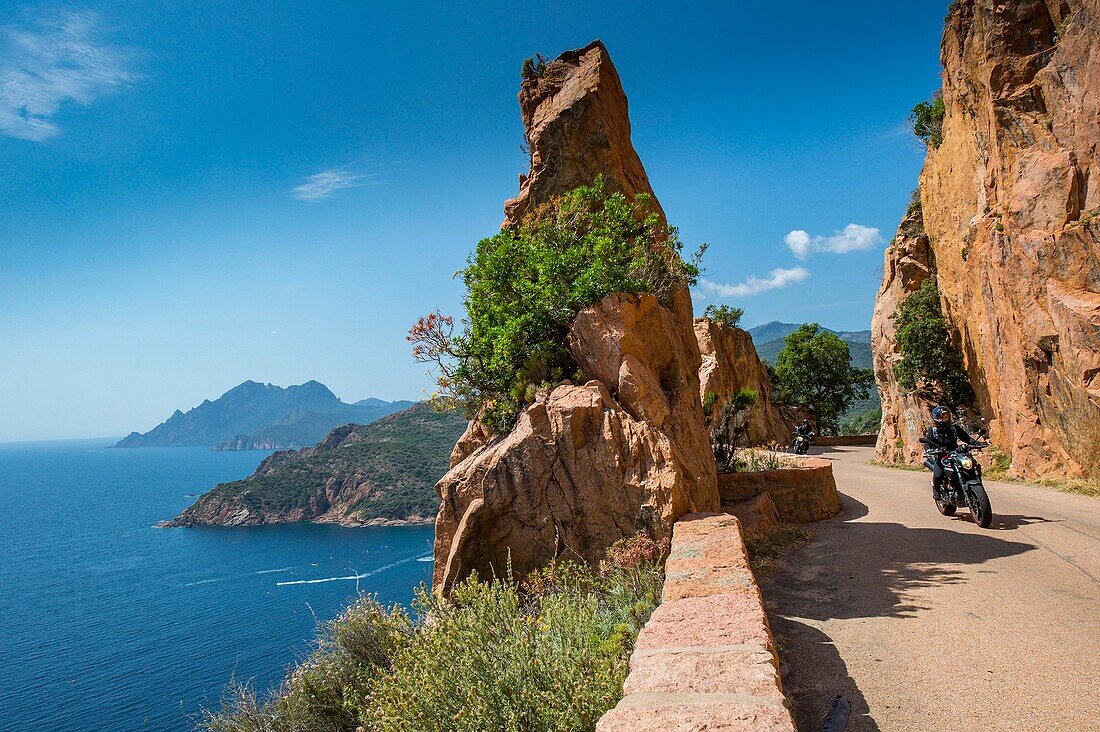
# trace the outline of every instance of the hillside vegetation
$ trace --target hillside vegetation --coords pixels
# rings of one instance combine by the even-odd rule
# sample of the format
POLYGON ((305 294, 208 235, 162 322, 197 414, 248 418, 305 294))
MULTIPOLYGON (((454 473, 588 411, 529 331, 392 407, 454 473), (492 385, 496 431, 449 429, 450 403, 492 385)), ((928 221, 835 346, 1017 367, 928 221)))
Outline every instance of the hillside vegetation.
POLYGON ((509 578, 482 582, 474 575, 455 587, 449 601, 420 588, 411 613, 399 606, 387 607, 365 597, 322 628, 314 653, 288 675, 282 686, 267 699, 258 698, 250 687, 231 687, 221 710, 208 712, 200 727, 208 732, 407 732, 414 730, 577 732, 593 730, 599 718, 622 698, 629 657, 639 630, 658 602, 663 578, 657 559, 664 548, 640 537, 613 546, 598 571, 572 564, 552 565, 517 584, 509 578))
POLYGON ((249 478, 219 485, 202 496, 169 526, 219 525, 247 525, 304 521, 334 522, 351 525, 386 522, 427 522, 434 516, 440 502, 433 486, 448 469, 450 452, 465 426, 465 420, 455 412, 439 413, 421 403, 368 425, 345 425, 334 430, 317 446, 298 451, 277 452, 266 458, 249 478))

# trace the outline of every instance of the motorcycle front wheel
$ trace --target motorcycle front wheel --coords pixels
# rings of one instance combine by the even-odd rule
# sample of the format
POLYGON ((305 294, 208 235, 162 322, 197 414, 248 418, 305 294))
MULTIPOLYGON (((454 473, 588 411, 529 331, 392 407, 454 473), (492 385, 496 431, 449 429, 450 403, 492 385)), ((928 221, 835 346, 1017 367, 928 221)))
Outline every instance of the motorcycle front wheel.
POLYGON ((976 482, 967 485, 967 501, 971 511, 974 522, 982 528, 987 528, 991 525, 993 516, 990 502, 987 494, 982 484, 976 482))

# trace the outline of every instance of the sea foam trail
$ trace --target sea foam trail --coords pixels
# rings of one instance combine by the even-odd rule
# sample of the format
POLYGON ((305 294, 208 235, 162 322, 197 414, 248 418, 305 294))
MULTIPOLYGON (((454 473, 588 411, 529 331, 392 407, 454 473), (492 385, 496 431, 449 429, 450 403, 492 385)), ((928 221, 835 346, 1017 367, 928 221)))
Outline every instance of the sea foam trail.
POLYGON ((420 561, 415 557, 410 557, 383 566, 361 574, 304 580, 300 580, 277 582, 276 586, 304 585, 325 583, 339 581, 356 581, 370 577, 379 573, 413 561, 420 561))
POLYGON ((426 557, 421 557, 416 560, 419 562, 430 562, 434 561, 434 557, 432 556, 424 556, 426 557))
POLYGON ((292 571, 295 567, 285 567, 283 568, 262 570, 257 571, 253 574, 261 575, 266 574, 287 572, 292 571))

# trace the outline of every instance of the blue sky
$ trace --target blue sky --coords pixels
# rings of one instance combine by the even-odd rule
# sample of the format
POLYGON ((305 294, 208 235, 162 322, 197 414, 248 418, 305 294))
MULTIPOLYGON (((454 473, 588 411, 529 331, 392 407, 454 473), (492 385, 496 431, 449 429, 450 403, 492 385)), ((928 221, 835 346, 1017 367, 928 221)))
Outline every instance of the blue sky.
POLYGON ((634 141, 659 198, 688 248, 711 242, 697 308, 713 302, 744 307, 744 323, 817 321, 837 329, 867 328, 886 246, 914 186, 924 152, 904 130, 907 112, 939 86, 938 44, 946 2, 698 3, 686 11, 651 2, 491 3, 244 2, 98 2, 74 4, 0 3, 0 441, 114 435, 142 429, 250 378, 285 385, 317 378, 343 398, 419 398, 429 383, 403 340, 410 323, 433 307, 460 313, 461 290, 452 277, 478 239, 494 233, 526 162, 516 97, 521 59, 537 51, 551 56, 599 37, 608 45, 629 97, 634 141))

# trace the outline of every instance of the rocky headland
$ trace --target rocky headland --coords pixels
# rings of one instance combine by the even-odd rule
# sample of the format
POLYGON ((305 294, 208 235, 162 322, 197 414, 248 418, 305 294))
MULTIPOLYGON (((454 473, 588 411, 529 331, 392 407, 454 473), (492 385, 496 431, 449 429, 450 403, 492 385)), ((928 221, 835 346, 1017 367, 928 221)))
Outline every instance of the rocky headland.
POLYGON ((181 527, 209 525, 234 526, 300 522, 335 523, 350 526, 432 523, 438 503, 433 485, 447 469, 449 450, 463 430, 464 422, 456 413, 436 413, 422 403, 367 425, 346 424, 331 431, 318 445, 297 451, 279 451, 267 457, 247 479, 221 484, 199 497, 191 507, 162 526, 181 527))

